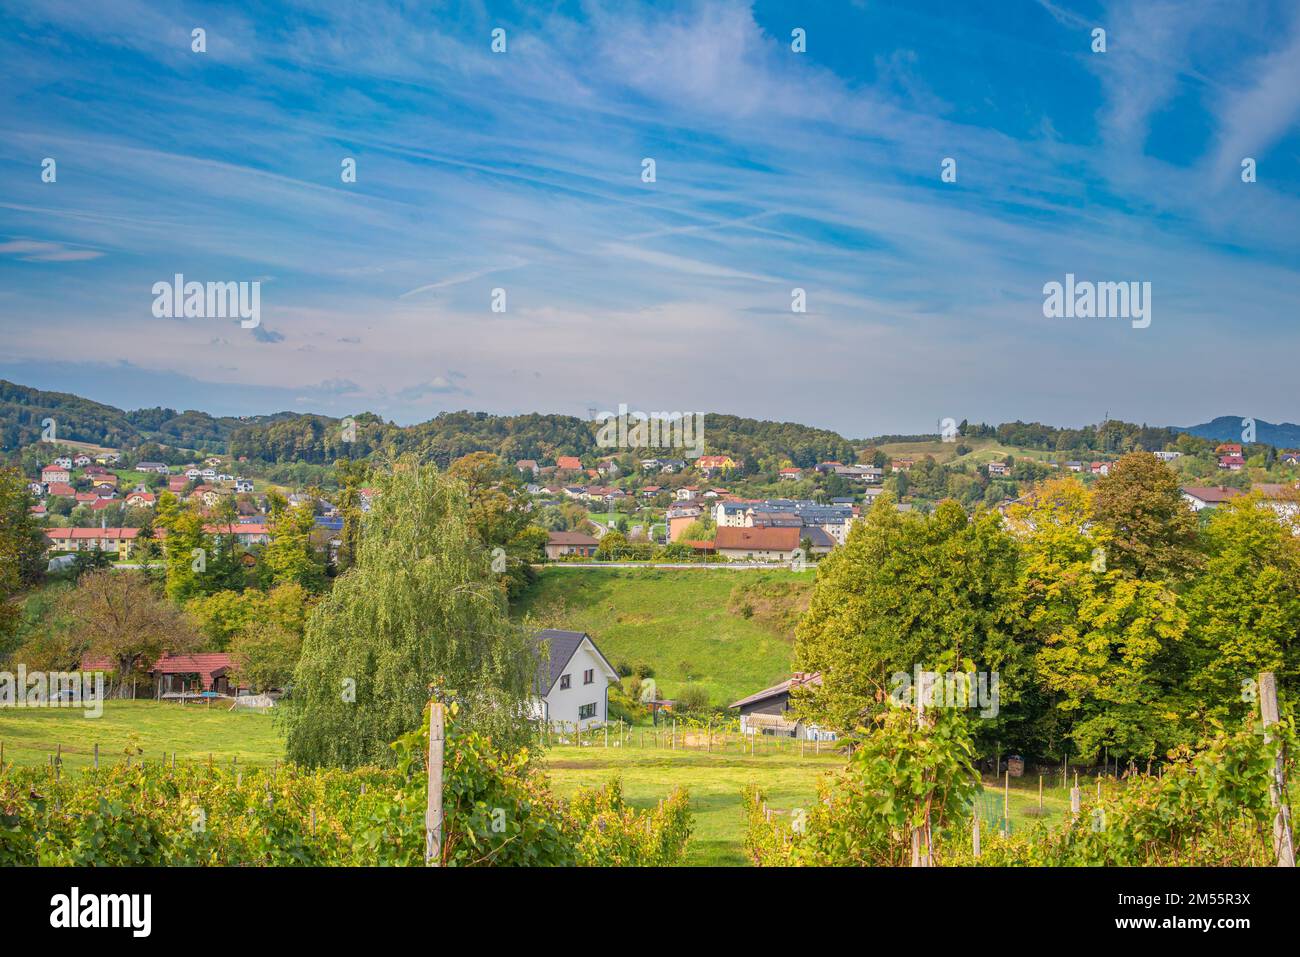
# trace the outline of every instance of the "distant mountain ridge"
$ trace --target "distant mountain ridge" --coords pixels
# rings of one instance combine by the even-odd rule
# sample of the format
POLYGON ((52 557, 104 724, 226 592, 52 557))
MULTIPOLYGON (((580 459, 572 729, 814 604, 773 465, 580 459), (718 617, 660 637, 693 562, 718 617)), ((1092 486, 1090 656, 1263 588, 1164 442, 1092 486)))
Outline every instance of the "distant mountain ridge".
MULTIPOLYGON (((1248 417, 1242 416, 1219 416, 1207 423, 1185 427, 1173 427, 1178 430, 1203 438, 1223 442, 1242 443, 1248 417)), ((1255 419, 1255 442, 1274 446, 1281 449, 1300 448, 1300 425, 1289 423, 1273 424, 1260 419, 1255 419)))

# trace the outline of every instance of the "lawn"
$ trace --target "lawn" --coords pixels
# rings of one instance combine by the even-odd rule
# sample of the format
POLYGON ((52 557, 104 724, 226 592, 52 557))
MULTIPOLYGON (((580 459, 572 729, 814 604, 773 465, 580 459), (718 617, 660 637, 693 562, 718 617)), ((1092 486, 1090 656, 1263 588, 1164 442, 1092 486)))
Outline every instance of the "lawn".
MULTIPOLYGON (((801 755, 798 743, 792 739, 759 738, 757 754, 742 753, 735 744, 721 751, 654 747, 649 737, 644 748, 638 746, 640 729, 634 731, 630 747, 593 747, 556 746, 547 750, 545 766, 556 794, 567 797, 580 787, 599 787, 615 776, 622 779, 625 798, 637 808, 652 807, 677 785, 688 789, 695 827, 686 863, 698 866, 745 866, 741 793, 746 784, 755 783, 765 790, 770 807, 784 811, 806 806, 816 798, 817 779, 844 766, 844 757, 833 751, 814 754, 810 744, 801 755)), ((1012 779, 1009 794, 1010 816, 1013 829, 1030 825, 1038 815, 1038 776, 1012 779)), ((1043 815, 1049 819, 1069 813, 1068 790, 1051 787, 1051 780, 1044 782, 1043 815)), ((983 812, 986 820, 1002 814, 1002 781, 984 780, 983 812)))
POLYGON ((283 759, 283 740, 271 714, 227 711, 229 705, 181 705, 144 700, 108 700, 99 718, 83 717, 84 712, 68 708, 0 708, 0 734, 6 764, 43 765, 61 744, 65 769, 83 767, 92 763, 95 743, 99 743, 101 762, 123 760, 128 751, 150 762, 175 752, 177 761, 208 761, 229 762, 236 757, 244 764, 267 764, 283 759))
POLYGON ((797 573, 783 570, 729 573, 713 570, 548 568, 514 611, 517 616, 532 614, 541 625, 589 633, 603 653, 615 664, 650 664, 661 693, 670 698, 688 680, 705 686, 714 705, 724 705, 789 678, 793 647, 793 619, 786 613, 794 604, 779 609, 761 593, 791 583, 811 585, 815 572, 797 573), (732 607, 745 604, 756 610, 747 618, 732 607))

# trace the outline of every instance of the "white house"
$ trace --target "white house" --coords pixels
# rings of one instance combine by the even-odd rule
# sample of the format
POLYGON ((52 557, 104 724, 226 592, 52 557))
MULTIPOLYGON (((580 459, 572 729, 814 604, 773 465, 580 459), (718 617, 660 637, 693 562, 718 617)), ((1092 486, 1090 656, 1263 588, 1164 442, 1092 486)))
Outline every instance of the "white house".
POLYGON ((608 719, 608 687, 619 680, 617 672, 586 633, 545 628, 535 636, 542 657, 539 662, 535 696, 532 702, 533 716, 554 726, 578 726, 583 729, 604 724, 608 719))

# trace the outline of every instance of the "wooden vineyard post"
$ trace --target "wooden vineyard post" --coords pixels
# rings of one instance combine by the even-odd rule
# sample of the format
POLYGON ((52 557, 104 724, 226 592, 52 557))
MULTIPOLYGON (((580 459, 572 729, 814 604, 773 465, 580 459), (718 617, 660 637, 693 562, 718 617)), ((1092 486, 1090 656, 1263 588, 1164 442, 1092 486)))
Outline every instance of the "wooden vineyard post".
POLYGON ((428 800, 426 818, 426 866, 440 866, 442 849, 443 819, 442 792, 444 753, 444 715, 442 702, 434 701, 431 707, 429 736, 428 785, 428 800))
MULTIPOLYGON (((931 865, 930 850, 931 831, 927 812, 926 822, 920 827, 912 828, 912 845, 911 866, 916 867, 927 867, 931 865), (921 849, 924 841, 924 851, 921 849)), ((922 672, 920 680, 914 690, 916 719, 917 729, 925 726, 924 703, 927 692, 927 675, 922 672)))
POLYGON ((1072 819, 1077 819, 1079 815, 1081 806, 1081 795, 1077 779, 1077 769, 1076 771, 1075 783, 1070 793, 1072 819))
POLYGON ((1004 837, 1009 836, 1010 829, 1009 814, 1009 769, 1005 772, 1004 787, 1004 806, 1003 829, 1004 837))
POLYGON ((977 805, 974 812, 972 822, 972 839, 973 855, 975 859, 979 859, 981 855, 980 818, 979 810, 977 805))
MULTIPOLYGON (((1284 756, 1280 749, 1274 764, 1269 798, 1276 809, 1273 826, 1273 843, 1278 867, 1295 867, 1295 858, 1289 806, 1286 802, 1286 792, 1284 774, 1284 756)), ((1267 743, 1273 739, 1267 729, 1279 720, 1275 673, 1265 672, 1259 675, 1259 692, 1262 723, 1267 743)))
POLYGON ((1043 809, 1043 775, 1039 774, 1038 805, 1040 816, 1043 809))

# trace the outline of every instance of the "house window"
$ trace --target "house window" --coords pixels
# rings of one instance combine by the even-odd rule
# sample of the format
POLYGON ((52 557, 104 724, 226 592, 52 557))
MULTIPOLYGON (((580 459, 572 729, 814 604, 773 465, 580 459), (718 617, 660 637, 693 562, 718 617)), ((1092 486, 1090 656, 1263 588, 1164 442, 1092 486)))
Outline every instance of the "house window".
POLYGON ((589 719, 595 717, 597 704, 595 703, 581 705, 578 710, 578 714, 579 720, 589 719))
POLYGON ((592 684, 594 681, 594 669, 588 669, 584 671, 584 684, 592 684))
POLYGON ((560 677, 560 689, 565 690, 570 688, 570 675, 565 674, 560 677))

